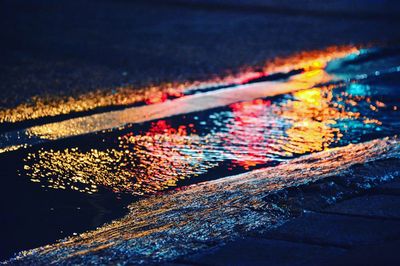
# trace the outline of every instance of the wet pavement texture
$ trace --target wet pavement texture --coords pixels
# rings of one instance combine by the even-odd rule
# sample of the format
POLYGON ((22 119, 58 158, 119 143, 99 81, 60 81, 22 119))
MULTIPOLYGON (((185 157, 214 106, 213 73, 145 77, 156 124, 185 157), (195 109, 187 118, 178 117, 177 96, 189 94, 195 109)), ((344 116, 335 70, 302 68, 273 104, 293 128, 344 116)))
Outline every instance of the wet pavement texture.
POLYGON ((0 189, 0 259, 11 264, 152 264, 156 263, 225 265, 236 264, 310 265, 378 262, 378 253, 384 252, 380 262, 394 263, 399 240, 398 183, 385 183, 399 178, 399 114, 400 55, 397 11, 400 7, 393 1, 372 1, 367 5, 362 1, 335 1, 324 5, 315 1, 172 1, 130 1, 32 2, 4 1, 0 10, 5 39, 1 46, 5 52, 1 61, 0 162, 3 179, 0 189))
POLYGON ((387 193, 387 188, 396 188, 396 181, 380 186, 372 192, 363 193, 357 197, 343 201, 330 207, 317 210, 309 210, 300 217, 289 222, 276 229, 263 234, 252 232, 246 237, 229 243, 222 247, 184 259, 180 262, 189 264, 214 265, 264 265, 267 261, 275 265, 397 265, 400 258, 398 254, 400 239, 398 208, 399 194, 387 193))

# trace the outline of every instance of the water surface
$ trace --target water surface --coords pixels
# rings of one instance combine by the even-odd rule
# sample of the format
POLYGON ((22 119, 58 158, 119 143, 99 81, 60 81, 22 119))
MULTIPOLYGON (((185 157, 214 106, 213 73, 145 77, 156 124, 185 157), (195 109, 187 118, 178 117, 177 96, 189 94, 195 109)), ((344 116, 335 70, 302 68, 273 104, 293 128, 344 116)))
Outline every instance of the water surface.
MULTIPOLYGON (((267 194, 296 185, 303 184, 344 172, 353 164, 398 157, 399 110, 400 54, 397 49, 365 49, 347 48, 308 53, 276 62, 262 72, 250 72, 245 75, 206 85, 187 87, 174 96, 178 101, 165 102, 169 107, 187 97, 196 97, 200 106, 203 95, 233 93, 240 90, 247 100, 229 100, 229 104, 212 108, 188 107, 187 111, 169 117, 134 123, 129 115, 118 120, 121 126, 115 129, 107 123, 120 114, 107 111, 102 116, 111 120, 104 120, 86 113, 81 118, 31 127, 21 133, 29 132, 28 145, 13 152, 4 151, 1 157, 4 176, 2 213, 9 213, 1 220, 7 257, 13 252, 53 242, 57 239, 96 228, 127 213, 125 217, 109 225, 44 249, 21 254, 22 261, 45 263, 83 256, 104 262, 93 254, 100 249, 117 261, 127 259, 140 261, 148 256, 155 260, 171 258, 208 245, 200 242, 220 241, 237 233, 234 228, 240 225, 249 228, 278 224, 287 218, 289 213, 261 200, 267 194), (256 91, 283 90, 268 97, 247 97, 246 89, 256 91), (110 128, 101 132, 95 132, 98 125, 110 128), (262 213, 249 211, 249 207, 263 209, 262 213), (180 239, 177 235, 186 236, 188 240, 180 239), (199 185, 189 186, 204 181, 199 185)), ((147 102, 146 110, 151 110, 157 103, 147 102)), ((42 105, 43 110, 57 110, 51 106, 42 105)), ((161 104, 169 98, 161 97, 161 104)), ((94 110, 98 104, 89 104, 94 110)), ((13 138, 6 140, 13 144, 13 138)))

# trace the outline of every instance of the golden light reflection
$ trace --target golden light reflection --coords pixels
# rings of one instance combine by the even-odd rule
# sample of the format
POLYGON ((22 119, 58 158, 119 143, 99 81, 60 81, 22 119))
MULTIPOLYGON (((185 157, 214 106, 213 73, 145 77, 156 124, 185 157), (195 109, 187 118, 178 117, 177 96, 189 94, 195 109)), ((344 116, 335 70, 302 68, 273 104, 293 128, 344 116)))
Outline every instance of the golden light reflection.
POLYGON ((314 88, 309 90, 300 91, 293 93, 294 99, 287 102, 279 111, 279 115, 291 121, 291 127, 286 131, 289 141, 284 145, 285 149, 292 153, 303 154, 303 153, 320 151, 326 148, 331 144, 338 141, 342 135, 339 128, 331 127, 340 119, 351 119, 358 118, 360 114, 345 111, 343 106, 335 106, 332 100, 333 96, 332 89, 314 88))
POLYGON ((361 50, 354 46, 331 46, 322 51, 321 50, 305 51, 289 56, 285 57, 279 57, 271 61, 264 67, 264 71, 275 72, 288 72, 293 69, 303 69, 306 71, 311 71, 325 68, 328 62, 332 60, 347 56, 350 54, 357 53, 361 50))
POLYGON ((0 153, 10 152, 11 151, 15 151, 22 148, 26 148, 29 146, 26 144, 23 144, 19 145, 14 145, 3 148, 0 148, 0 153))
POLYGON ((25 170, 33 182, 44 182, 49 188, 62 189, 68 188, 82 192, 93 193, 98 191, 99 186, 108 188, 117 193, 126 192, 138 195, 149 194, 175 186, 178 180, 189 178, 203 173, 209 168, 215 166, 214 162, 203 161, 201 144, 196 141, 196 136, 187 137, 187 127, 190 131, 190 126, 181 126, 176 130, 161 120, 154 124, 146 135, 135 136, 130 134, 119 138, 119 147, 102 151, 94 149, 87 152, 81 152, 77 148, 58 151, 40 149, 37 154, 30 154, 26 160, 25 170), (188 150, 191 154, 187 154, 181 150, 188 150))
POLYGON ((167 83, 157 86, 151 86, 143 88, 135 88, 132 86, 119 87, 111 90, 99 90, 75 96, 66 97, 58 96, 38 96, 34 97, 25 103, 20 104, 13 108, 0 108, 0 123, 8 122, 13 123, 21 121, 46 117, 51 117, 73 113, 89 111, 101 107, 134 105, 132 104, 143 102, 150 104, 164 101, 170 97, 181 97, 183 89, 190 85, 189 83, 167 83))

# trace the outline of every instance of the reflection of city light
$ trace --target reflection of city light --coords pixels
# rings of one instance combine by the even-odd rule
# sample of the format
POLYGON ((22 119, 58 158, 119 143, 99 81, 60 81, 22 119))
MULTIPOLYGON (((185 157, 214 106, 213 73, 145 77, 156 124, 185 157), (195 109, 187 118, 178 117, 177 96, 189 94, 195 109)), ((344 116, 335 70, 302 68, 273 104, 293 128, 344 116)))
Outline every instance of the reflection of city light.
POLYGON ((330 126, 340 119, 349 119, 354 118, 358 115, 347 112, 338 106, 334 107, 332 104, 333 95, 331 90, 316 88, 308 90, 300 91, 293 93, 294 97, 294 101, 288 101, 281 111, 282 116, 292 121, 292 126, 286 132, 289 142, 285 145, 290 150, 300 154, 308 152, 320 151, 328 147, 332 143, 337 141, 341 136, 340 130, 330 126))
POLYGON ((87 111, 102 107, 113 106, 124 106, 142 102, 149 103, 156 103, 164 101, 170 97, 174 98, 182 96, 183 89, 190 84, 185 83, 179 84, 171 84, 167 83, 157 87, 153 86, 140 89, 129 86, 117 88, 113 90, 100 90, 79 95, 75 97, 47 96, 35 97, 26 102, 12 108, 0 108, 0 123, 9 122, 17 122, 32 119, 36 119, 46 117, 52 117, 60 115, 87 111))
POLYGON ((333 77, 323 70, 319 69, 315 70, 307 71, 301 74, 294 76, 288 81, 288 85, 291 86, 297 86, 298 90, 311 88, 312 87, 316 85, 332 81, 333 77))
POLYGON ((301 101, 311 105, 314 106, 321 106, 322 96, 322 92, 320 88, 313 88, 315 89, 311 89, 299 91, 294 93, 295 98, 301 101))
POLYGON ((128 134, 119 138, 119 148, 102 151, 93 149, 88 152, 81 152, 77 148, 60 151, 52 151, 41 150, 36 154, 28 155, 27 161, 33 163, 24 167, 33 182, 46 182, 48 187, 60 189, 68 188, 82 192, 92 193, 97 191, 99 186, 107 187, 116 192, 128 192, 139 195, 153 193, 176 185, 177 181, 195 176, 205 172, 210 167, 215 166, 214 162, 203 162, 201 143, 196 142, 196 136, 186 137, 187 133, 193 127, 183 125, 176 128, 171 127, 164 119, 153 123, 146 135, 138 135, 128 134))

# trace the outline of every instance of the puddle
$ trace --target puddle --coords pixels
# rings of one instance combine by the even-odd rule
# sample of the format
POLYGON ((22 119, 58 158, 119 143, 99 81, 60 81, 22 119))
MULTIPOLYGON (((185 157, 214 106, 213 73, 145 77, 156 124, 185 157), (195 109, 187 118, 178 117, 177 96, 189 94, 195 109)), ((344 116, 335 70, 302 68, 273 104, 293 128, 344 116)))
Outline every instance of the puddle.
POLYGON ((317 59, 306 61, 306 54, 293 57, 293 65, 276 62, 276 70, 286 73, 298 69, 304 69, 277 81, 265 81, 262 75, 252 74, 235 81, 233 88, 192 89, 176 101, 182 103, 186 97, 194 97, 186 106, 174 105, 175 101, 167 102, 160 113, 154 111, 157 105, 144 109, 154 113, 145 113, 146 119, 132 119, 135 109, 86 117, 48 125, 33 127, 27 131, 42 143, 18 137, 28 147, 1 154, 2 170, 7 177, 3 184, 2 202, 22 202, 22 206, 3 203, 2 213, 19 214, 3 218, 4 237, 0 244, 10 247, 3 256, 9 256, 13 252, 53 242, 57 239, 94 229, 129 212, 124 218, 80 237, 24 254, 35 262, 36 255, 41 263, 87 254, 99 262, 105 262, 92 253, 98 250, 127 257, 139 261, 151 253, 154 260, 171 258, 207 245, 208 241, 219 241, 235 232, 234 227, 242 225, 247 228, 279 223, 288 215, 285 210, 260 202, 261 198, 270 192, 341 173, 355 163, 363 163, 373 160, 398 157, 398 140, 392 137, 399 133, 400 122, 398 86, 400 82, 400 57, 396 50, 372 56, 373 52, 360 52, 355 55, 346 51, 339 60, 336 53, 317 53, 317 59), (203 95, 221 95, 217 105, 203 95), (263 213, 248 210, 255 207, 262 206, 263 213), (20 228, 28 228, 19 234, 11 234, 20 228), (136 247, 124 254, 126 245, 136 247), (276 88, 276 93, 264 95, 264 90, 268 93, 276 88), (186 242, 178 235, 188 237, 186 242), (345 147, 336 152, 335 147, 345 147), (165 114, 170 117, 160 119, 165 114), (55 222, 42 222, 48 219, 55 222))

